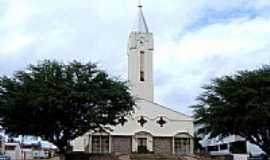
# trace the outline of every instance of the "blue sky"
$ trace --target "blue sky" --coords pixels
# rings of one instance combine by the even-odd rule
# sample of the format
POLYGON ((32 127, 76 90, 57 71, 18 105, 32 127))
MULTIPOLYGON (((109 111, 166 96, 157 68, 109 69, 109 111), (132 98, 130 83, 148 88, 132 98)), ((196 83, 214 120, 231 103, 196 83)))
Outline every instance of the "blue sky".
MULTIPOLYGON (((264 64, 269 64, 270 60, 270 0, 198 0, 194 1, 186 0, 143 0, 144 12, 150 31, 154 33, 155 41, 154 66, 155 88, 155 101, 181 112, 188 114, 193 113, 188 106, 196 103, 195 99, 202 91, 201 86, 209 83, 211 79, 236 72, 240 70, 257 68, 264 64)), ((54 59, 65 62, 74 60, 98 62, 102 68, 108 71, 110 75, 119 77, 125 80, 127 76, 127 58, 126 51, 128 34, 131 30, 135 21, 137 13, 136 0, 45 0, 0 0, 0 74, 10 75, 17 70, 24 69, 26 65, 44 59, 54 59)))

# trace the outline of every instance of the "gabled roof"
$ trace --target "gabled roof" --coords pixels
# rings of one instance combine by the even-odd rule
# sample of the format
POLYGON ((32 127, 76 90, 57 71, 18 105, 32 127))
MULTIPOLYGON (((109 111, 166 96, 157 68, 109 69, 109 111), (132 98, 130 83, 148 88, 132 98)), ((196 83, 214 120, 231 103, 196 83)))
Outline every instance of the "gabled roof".
POLYGON ((148 100, 142 99, 138 100, 137 101, 137 115, 144 115, 148 117, 154 118, 158 116, 165 116, 169 119, 173 120, 188 121, 193 121, 193 118, 185 114, 174 110, 159 104, 148 100))
POLYGON ((138 7, 139 9, 138 16, 135 23, 132 31, 134 32, 141 33, 147 33, 149 32, 147 24, 143 14, 142 7, 142 5, 139 5, 138 7))
POLYGON ((148 100, 141 99, 136 101, 135 112, 129 117, 127 117, 128 121, 123 125, 118 125, 113 127, 113 132, 110 133, 113 135, 133 135, 139 132, 145 132, 149 133, 153 136, 165 137, 169 137, 174 136, 180 133, 186 133, 193 136, 193 119, 185 114, 178 112, 148 100), (165 122, 162 127, 158 122, 162 117, 165 122), (140 120, 143 118, 145 121, 144 125, 140 124, 140 120))

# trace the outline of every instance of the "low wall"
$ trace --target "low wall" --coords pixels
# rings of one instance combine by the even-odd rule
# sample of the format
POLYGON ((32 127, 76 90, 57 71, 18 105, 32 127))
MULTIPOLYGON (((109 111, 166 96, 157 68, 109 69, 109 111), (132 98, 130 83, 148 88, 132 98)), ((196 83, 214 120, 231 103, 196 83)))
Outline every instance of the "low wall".
POLYGON ((66 154, 66 159, 64 160, 117 160, 114 155, 110 154, 89 154, 81 152, 74 152, 72 153, 66 154))
POLYGON ((233 157, 233 155, 212 155, 211 157, 217 160, 234 160, 233 157))

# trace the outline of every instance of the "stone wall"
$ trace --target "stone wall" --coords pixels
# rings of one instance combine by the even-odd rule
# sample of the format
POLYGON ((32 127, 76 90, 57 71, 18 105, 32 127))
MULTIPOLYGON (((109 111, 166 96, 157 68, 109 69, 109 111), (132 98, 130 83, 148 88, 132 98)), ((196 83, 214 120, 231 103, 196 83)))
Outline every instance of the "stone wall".
POLYGON ((172 138, 170 137, 154 137, 153 139, 153 143, 154 153, 159 154, 172 154, 172 138))
POLYGON ((112 145, 111 143, 112 148, 112 152, 115 153, 125 153, 123 154, 131 153, 132 151, 132 137, 130 136, 113 136, 112 139, 112 145))

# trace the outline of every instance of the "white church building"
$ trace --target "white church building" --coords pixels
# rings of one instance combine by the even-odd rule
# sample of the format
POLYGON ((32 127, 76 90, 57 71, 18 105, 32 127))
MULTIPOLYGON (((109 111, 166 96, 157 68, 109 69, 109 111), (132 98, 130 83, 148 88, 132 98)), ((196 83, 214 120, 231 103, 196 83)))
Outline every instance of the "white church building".
POLYGON ((73 150, 82 152, 99 154, 118 153, 127 154, 144 152, 162 154, 175 154, 179 155, 184 154, 193 154, 193 119, 186 115, 154 102, 153 69, 153 56, 154 46, 153 33, 149 32, 147 24, 142 11, 142 7, 140 4, 138 18, 135 29, 130 33, 127 52, 128 58, 128 79, 131 90, 133 96, 137 97, 135 112, 130 116, 122 120, 128 122, 112 127, 113 131, 109 131, 105 133, 89 132, 73 141, 73 150))

